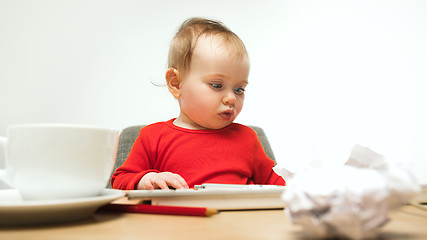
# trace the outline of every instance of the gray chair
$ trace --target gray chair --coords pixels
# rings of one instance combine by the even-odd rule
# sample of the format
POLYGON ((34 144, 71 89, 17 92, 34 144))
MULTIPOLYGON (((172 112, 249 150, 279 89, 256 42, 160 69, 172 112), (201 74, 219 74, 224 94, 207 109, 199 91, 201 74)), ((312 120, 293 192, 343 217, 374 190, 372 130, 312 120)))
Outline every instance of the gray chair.
MULTIPOLYGON (((118 167, 122 165, 127 158, 129 154, 135 140, 138 136, 141 128, 146 125, 138 125, 136 126, 131 126, 124 129, 120 134, 117 156, 114 168, 112 173, 114 173, 118 167)), ((275 161, 275 157, 266 135, 262 128, 255 126, 248 126, 256 132, 264 149, 268 157, 275 161)), ((109 180, 107 188, 111 188, 111 182, 109 180)), ((111 181, 111 176, 110 179, 111 181)))

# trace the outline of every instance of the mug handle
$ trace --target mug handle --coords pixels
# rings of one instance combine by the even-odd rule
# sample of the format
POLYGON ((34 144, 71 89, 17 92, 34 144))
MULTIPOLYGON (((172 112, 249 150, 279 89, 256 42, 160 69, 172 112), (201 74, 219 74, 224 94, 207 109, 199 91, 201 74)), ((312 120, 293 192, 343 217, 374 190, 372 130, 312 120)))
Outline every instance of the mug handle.
POLYGON ((2 162, 4 167, 3 168, 0 168, 0 189, 4 189, 11 188, 10 180, 8 177, 7 170, 6 172, 7 164, 7 158, 6 154, 7 146, 7 138, 5 137, 0 137, 0 162, 2 162))

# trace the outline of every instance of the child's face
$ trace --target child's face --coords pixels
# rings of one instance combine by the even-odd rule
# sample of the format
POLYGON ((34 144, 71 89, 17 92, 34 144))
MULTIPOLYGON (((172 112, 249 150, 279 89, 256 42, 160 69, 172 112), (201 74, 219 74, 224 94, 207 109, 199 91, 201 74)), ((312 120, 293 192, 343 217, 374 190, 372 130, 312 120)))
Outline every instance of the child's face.
POLYGON ((201 36, 198 41, 195 47, 192 58, 189 72, 183 76, 181 80, 179 101, 181 112, 175 124, 186 128, 195 129, 219 129, 227 126, 233 122, 242 109, 244 101, 244 89, 248 83, 249 67, 249 60, 247 56, 240 57, 236 57, 235 54, 230 54, 230 51, 219 37, 205 37, 201 36))

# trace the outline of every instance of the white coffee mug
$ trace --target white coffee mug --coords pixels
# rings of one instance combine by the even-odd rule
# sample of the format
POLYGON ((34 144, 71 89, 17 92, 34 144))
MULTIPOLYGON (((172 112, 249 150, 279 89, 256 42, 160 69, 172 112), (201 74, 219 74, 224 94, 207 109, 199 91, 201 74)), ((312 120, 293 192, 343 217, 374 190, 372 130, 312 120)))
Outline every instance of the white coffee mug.
POLYGON ((118 130, 97 127, 59 124, 29 124, 27 125, 16 125, 8 127, 7 138, 1 137, 0 144, 6 154, 3 154, 5 169, 0 171, 0 182, 5 182, 1 186, 7 184, 19 191, 24 200, 42 200, 86 197, 99 195, 107 184, 115 162, 118 143, 118 130))

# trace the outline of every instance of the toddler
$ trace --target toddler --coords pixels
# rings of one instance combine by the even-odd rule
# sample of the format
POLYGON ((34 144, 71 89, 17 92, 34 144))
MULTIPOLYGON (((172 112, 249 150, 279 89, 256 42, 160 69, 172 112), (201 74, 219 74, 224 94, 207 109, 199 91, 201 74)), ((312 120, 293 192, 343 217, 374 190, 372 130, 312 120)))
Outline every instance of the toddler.
POLYGON ((198 18, 191 18, 184 22, 171 42, 168 60, 169 67, 166 73, 167 86, 170 92, 179 103, 180 113, 178 117, 165 122, 155 123, 142 128, 125 162, 113 175, 111 180, 113 188, 130 190, 137 189, 187 189, 203 183, 260 184, 285 185, 285 181, 272 170, 274 163, 265 153, 256 133, 250 128, 233 122, 242 110, 249 72, 249 59, 244 45, 240 38, 220 22, 198 18))

